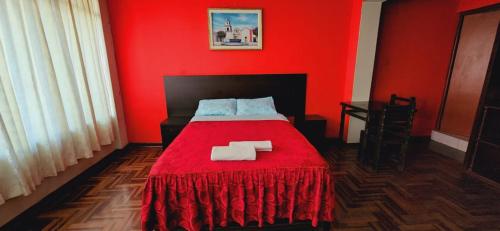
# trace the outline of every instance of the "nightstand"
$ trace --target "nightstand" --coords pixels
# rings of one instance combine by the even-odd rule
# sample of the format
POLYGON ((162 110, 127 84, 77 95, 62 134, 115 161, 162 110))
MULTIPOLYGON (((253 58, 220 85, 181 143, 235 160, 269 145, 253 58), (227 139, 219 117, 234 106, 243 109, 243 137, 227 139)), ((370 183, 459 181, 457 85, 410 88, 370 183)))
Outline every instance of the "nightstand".
POLYGON ((318 149, 322 149, 324 146, 326 138, 325 139, 326 125, 326 118, 323 117, 319 115, 306 115, 303 124, 298 128, 302 133, 309 141, 312 144, 318 149))
POLYGON ((162 148, 165 149, 175 138, 189 122, 190 118, 188 117, 170 117, 161 122, 160 126, 162 139, 162 148))

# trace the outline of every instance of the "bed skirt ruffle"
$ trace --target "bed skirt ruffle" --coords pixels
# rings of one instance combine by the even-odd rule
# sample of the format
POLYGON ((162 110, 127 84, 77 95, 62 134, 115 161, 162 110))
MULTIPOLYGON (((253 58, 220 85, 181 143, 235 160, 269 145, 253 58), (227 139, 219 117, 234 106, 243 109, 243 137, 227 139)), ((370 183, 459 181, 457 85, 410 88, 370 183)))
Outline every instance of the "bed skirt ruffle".
POLYGON ((238 171, 199 173, 179 175, 174 174, 157 176, 149 176, 144 189, 142 207, 142 230, 172 230, 180 226, 188 231, 199 230, 206 225, 212 231, 216 225, 224 227, 233 221, 244 227, 248 222, 257 222, 260 228, 265 223, 273 224, 277 219, 287 219, 290 223, 300 220, 310 220, 313 226, 317 226, 319 222, 328 221, 333 221, 334 203, 334 181, 331 172, 328 168, 282 168, 244 171, 238 171))

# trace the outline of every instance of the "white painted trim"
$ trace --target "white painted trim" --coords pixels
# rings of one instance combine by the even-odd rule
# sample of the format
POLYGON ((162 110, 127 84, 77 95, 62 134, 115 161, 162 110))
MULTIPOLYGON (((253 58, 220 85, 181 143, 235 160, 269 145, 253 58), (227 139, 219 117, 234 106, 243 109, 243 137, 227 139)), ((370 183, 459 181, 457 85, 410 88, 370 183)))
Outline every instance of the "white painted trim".
MULTIPOLYGON (((360 24, 358 44, 354 77, 352 95, 352 101, 368 101, 370 98, 371 85, 375 60, 379 24, 382 5, 382 0, 373 1, 363 1, 360 24)), ((347 136, 347 143, 358 143, 360 132, 365 126, 365 122, 361 120, 351 117, 349 121, 349 126, 347 136)))
POLYGON ((431 134, 431 140, 445 145, 458 150, 465 152, 467 151, 468 144, 468 140, 463 140, 459 138, 437 131, 433 130, 431 134))

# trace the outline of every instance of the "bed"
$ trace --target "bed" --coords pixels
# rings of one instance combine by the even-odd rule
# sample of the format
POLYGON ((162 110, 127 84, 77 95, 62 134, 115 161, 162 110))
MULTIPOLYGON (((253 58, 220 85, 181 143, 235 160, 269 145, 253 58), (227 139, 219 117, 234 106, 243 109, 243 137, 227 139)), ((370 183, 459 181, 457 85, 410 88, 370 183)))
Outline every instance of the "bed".
POLYGON ((284 74, 286 75, 165 77, 165 87, 169 116, 192 116, 199 99, 236 97, 241 98, 253 98, 267 96, 273 96, 277 110, 285 116, 256 117, 206 118, 195 117, 166 149, 151 169, 144 189, 142 207, 142 230, 174 230, 179 227, 188 230, 213 229, 217 227, 226 227, 236 224, 243 227, 285 223, 292 225, 305 221, 312 227, 327 226, 333 220, 334 198, 334 183, 330 167, 317 151, 297 130, 285 117, 292 117, 295 124, 300 123, 304 119, 306 78, 306 74, 284 74), (258 153, 256 161, 210 161, 211 146, 222 145, 239 140, 271 140, 273 144, 273 151, 266 153, 258 153))

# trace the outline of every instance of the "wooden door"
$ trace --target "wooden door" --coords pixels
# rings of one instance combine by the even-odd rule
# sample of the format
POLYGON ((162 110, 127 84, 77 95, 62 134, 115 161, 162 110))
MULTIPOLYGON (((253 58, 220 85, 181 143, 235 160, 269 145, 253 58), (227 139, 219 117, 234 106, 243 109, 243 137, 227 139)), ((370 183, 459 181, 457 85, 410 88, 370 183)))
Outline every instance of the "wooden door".
POLYGON ((445 133, 469 139, 471 132, 488 68, 496 35, 497 29, 500 19, 500 10, 473 14, 464 16, 457 47, 447 94, 443 112, 441 119, 440 130, 445 133))
POLYGON ((476 118, 476 123, 472 131, 471 138, 466 160, 472 162, 471 167, 472 171, 490 179, 500 182, 500 95, 500 54, 499 50, 500 42, 500 28, 497 33, 496 43, 494 47, 495 50, 492 56, 491 66, 489 68, 489 72, 485 80, 485 84, 483 90, 479 108, 476 118))

